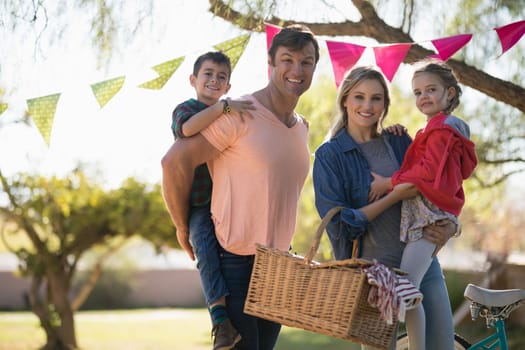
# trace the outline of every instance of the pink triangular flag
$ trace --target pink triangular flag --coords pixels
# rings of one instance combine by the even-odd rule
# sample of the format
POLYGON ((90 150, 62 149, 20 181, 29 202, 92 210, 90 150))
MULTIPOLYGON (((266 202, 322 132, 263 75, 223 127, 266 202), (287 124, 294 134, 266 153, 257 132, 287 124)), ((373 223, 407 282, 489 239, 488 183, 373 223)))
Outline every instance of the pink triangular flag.
MULTIPOLYGON (((281 27, 266 23, 265 22, 265 27, 267 46, 267 54, 269 51, 273 38, 281 29, 281 27)), ((270 75, 270 69, 268 66, 268 78, 270 75)))
POLYGON ((494 28, 496 31, 500 40, 502 48, 502 54, 508 50, 519 41, 522 36, 524 35, 525 31, 525 20, 520 21, 503 26, 502 27, 494 28))
POLYGON ((472 34, 462 34, 438 39, 430 40, 438 52, 438 54, 430 56, 433 58, 438 58, 444 61, 448 60, 451 56, 467 44, 472 38, 472 34))
POLYGON ((388 80, 391 82, 399 66, 405 57, 412 45, 412 43, 403 43, 401 44, 397 44, 385 46, 377 47, 373 48, 377 65, 382 71, 388 80))
POLYGON ((267 51, 269 51, 273 37, 281 30, 281 27, 266 23, 265 24, 266 39, 267 45, 267 51))
POLYGON ((360 58, 366 48, 362 46, 354 44, 330 41, 326 41, 327 46, 331 60, 334 75, 337 88, 343 79, 346 71, 355 65, 360 58))

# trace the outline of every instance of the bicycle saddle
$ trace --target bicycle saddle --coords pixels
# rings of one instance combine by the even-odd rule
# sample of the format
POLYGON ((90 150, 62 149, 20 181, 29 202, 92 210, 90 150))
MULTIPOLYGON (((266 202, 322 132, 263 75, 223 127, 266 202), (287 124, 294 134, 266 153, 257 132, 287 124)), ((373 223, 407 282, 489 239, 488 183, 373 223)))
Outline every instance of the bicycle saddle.
POLYGON ((491 307, 501 307, 513 304, 521 301, 525 301, 525 290, 519 289, 493 290, 480 287, 473 284, 468 284, 465 290, 464 294, 465 298, 477 303, 483 305, 491 307))

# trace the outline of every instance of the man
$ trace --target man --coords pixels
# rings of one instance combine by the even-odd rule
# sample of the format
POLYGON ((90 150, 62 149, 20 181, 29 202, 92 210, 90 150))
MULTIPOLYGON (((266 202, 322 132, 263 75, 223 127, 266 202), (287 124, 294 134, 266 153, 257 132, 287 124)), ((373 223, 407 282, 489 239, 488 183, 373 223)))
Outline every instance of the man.
MULTIPOLYGON (((207 162, 213 181, 211 210, 218 240, 221 269, 231 294, 227 298, 228 312, 234 327, 239 331, 242 337, 235 349, 259 350, 273 349, 280 331, 280 324, 243 314, 243 308, 248 288, 257 243, 283 250, 288 250, 295 228, 298 199, 308 172, 310 155, 307 142, 308 126, 306 121, 294 111, 300 97, 310 86, 319 57, 319 47, 316 39, 306 26, 292 25, 281 30, 273 39, 268 54, 270 77, 268 86, 242 98, 251 101, 256 109, 250 112, 252 118, 239 118, 228 111, 228 105, 224 104, 224 114, 199 134, 189 138, 176 141, 162 159, 163 177, 163 194, 166 205, 177 231, 177 237, 181 246, 192 258, 194 254, 188 236, 189 191, 195 167, 207 162)), ((229 329, 219 329, 214 334, 216 343, 218 337, 228 337, 229 329)))

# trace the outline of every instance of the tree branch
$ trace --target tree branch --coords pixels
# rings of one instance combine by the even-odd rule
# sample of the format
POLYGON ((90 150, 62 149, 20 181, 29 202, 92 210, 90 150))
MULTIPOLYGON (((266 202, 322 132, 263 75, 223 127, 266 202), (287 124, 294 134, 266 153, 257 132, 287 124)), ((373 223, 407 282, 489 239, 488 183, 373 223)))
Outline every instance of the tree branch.
POLYGON ((7 223, 4 221, 2 224, 1 229, 1 233, 0 233, 2 240, 3 243, 7 250, 12 253, 15 253, 16 251, 7 241, 6 234, 7 228, 6 230, 7 223))
POLYGON ((45 246, 32 225, 28 222, 26 213, 24 209, 18 203, 15 197, 12 192, 9 184, 0 169, 0 181, 4 190, 8 197, 9 201, 14 208, 23 214, 13 216, 17 218, 18 224, 20 224, 39 253, 44 254, 46 251, 45 246))
MULTIPOLYGON (((413 43, 412 38, 401 29, 390 26, 380 18, 372 4, 364 0, 351 0, 362 16, 359 22, 348 21, 335 23, 317 23, 301 22, 310 28, 316 35, 329 36, 366 36, 374 39, 381 43, 413 43)), ((463 84, 481 92, 488 96, 511 106, 525 113, 525 88, 504 80, 495 77, 464 62, 453 59, 446 61, 454 71, 459 81, 463 84)), ((280 26, 285 26, 296 22, 277 17, 263 19, 254 14, 241 14, 227 4, 220 0, 209 0, 210 10, 213 14, 226 20, 243 29, 258 32, 264 31, 263 21, 280 26)), ((413 63, 434 54, 434 52, 414 43, 404 59, 404 63, 413 63)))
POLYGON ((109 247, 103 255, 99 258, 89 276, 87 280, 83 285, 78 294, 76 295, 71 304, 71 307, 74 312, 78 310, 88 297, 95 286, 101 275, 103 270, 102 267, 103 263, 116 251, 122 247, 126 242, 128 240, 124 240, 114 245, 109 247))

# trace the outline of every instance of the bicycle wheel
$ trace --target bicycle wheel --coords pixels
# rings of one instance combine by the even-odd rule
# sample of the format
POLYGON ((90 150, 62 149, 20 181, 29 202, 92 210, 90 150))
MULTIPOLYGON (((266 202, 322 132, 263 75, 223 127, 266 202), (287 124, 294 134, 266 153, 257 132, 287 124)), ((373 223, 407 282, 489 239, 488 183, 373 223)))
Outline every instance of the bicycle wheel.
MULTIPOLYGON (((471 345, 468 341, 461 336, 457 334, 454 334, 454 349, 457 350, 467 350, 471 345)), ((397 337, 396 347, 396 350, 408 350, 409 348, 408 339, 408 335, 405 333, 401 334, 397 337)))

